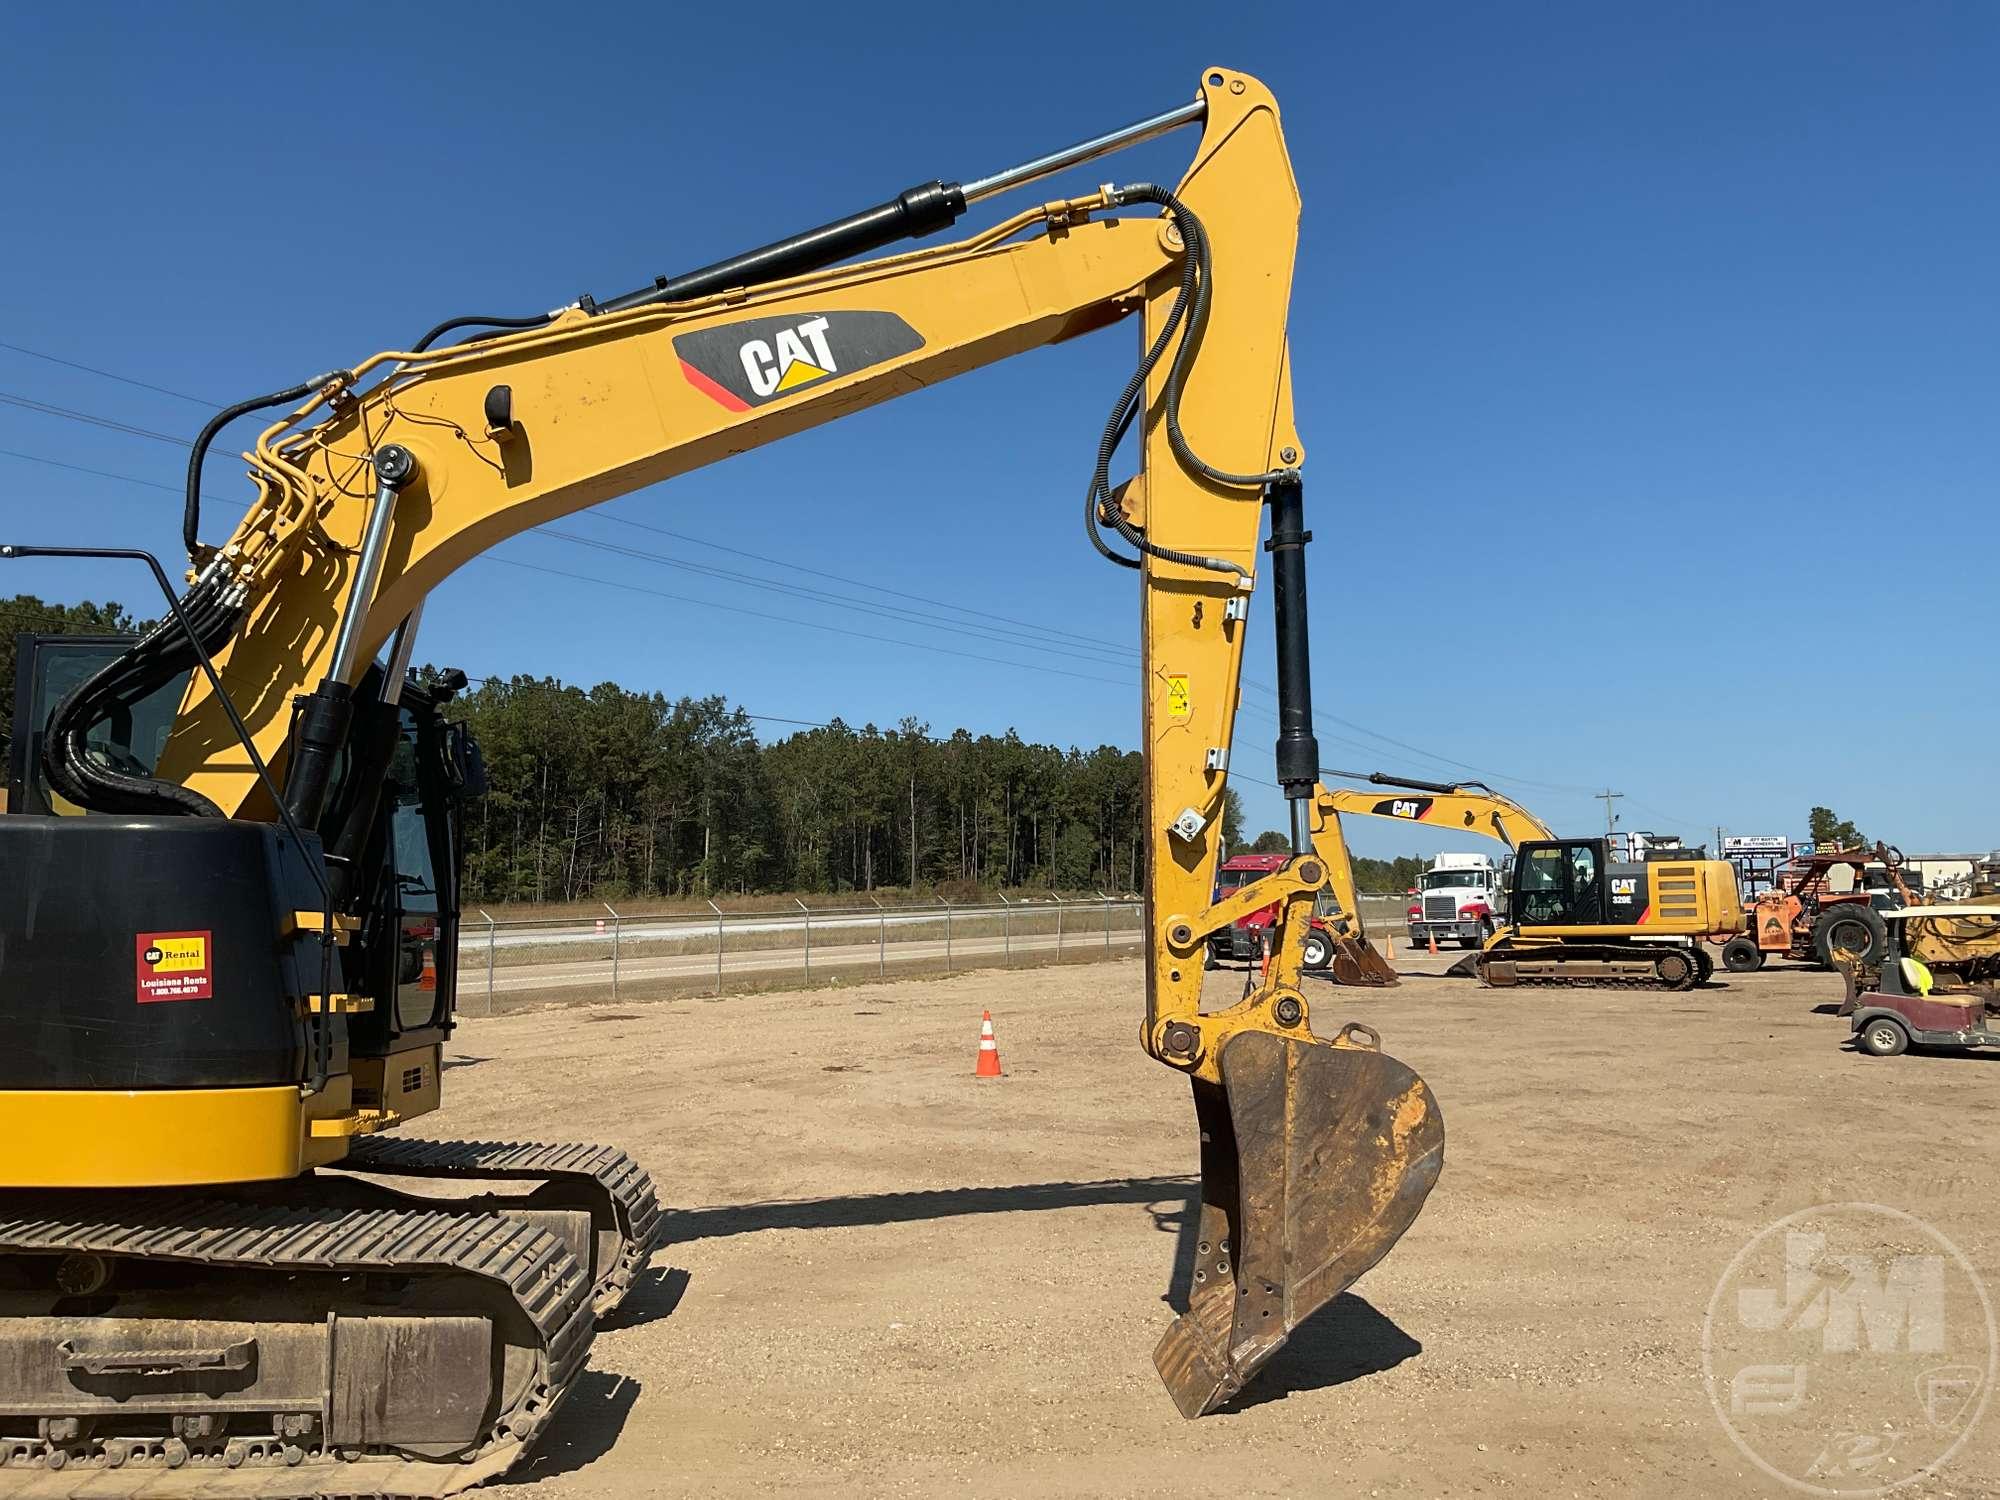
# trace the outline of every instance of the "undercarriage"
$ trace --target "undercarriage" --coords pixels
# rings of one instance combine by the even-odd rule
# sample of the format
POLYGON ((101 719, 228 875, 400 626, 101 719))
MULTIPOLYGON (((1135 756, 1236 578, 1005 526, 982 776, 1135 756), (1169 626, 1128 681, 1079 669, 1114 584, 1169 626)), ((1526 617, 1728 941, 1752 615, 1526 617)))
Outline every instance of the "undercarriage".
POLYGON ((369 1142, 342 1170, 234 1190, 11 1194, 0 1205, 0 1495, 444 1496, 495 1478, 522 1458, 583 1367, 597 1317, 616 1309, 651 1252, 659 1215, 649 1178, 621 1152, 595 1147, 410 1141, 369 1142), (505 1191, 425 1194, 424 1185, 501 1186, 505 1191))

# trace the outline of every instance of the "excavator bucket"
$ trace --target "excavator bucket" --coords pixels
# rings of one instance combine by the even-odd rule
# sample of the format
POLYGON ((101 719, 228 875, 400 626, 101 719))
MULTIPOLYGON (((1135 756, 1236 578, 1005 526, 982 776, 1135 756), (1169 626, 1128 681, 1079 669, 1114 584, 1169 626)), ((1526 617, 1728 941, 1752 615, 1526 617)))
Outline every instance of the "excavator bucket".
POLYGON ((1155 1350, 1155 1364, 1184 1417, 1200 1416, 1229 1401, 1303 1322, 1378 1262, 1414 1220, 1442 1166, 1443 1122, 1428 1087, 1412 1070, 1380 1051, 1374 1032, 1353 1024, 1333 1043, 1246 1030, 1225 1043, 1220 1062, 1222 1083, 1192 1082, 1201 1137, 1202 1201, 1186 1312, 1177 1318, 1155 1350))
POLYGON ((1475 949, 1463 955, 1445 971, 1446 977, 1481 977, 1482 950, 1475 949))
POLYGON ((1385 958, 1365 939, 1339 938, 1334 941, 1328 970, 1335 983, 1345 986, 1368 987, 1394 987, 1398 982, 1397 975, 1385 958))

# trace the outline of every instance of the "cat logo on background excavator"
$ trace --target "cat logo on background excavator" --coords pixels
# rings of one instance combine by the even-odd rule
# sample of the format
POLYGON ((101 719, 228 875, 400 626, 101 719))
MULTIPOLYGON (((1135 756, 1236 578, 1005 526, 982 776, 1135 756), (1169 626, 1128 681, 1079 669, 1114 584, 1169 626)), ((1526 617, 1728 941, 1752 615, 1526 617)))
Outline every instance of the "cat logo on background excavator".
POLYGON ((1426 797, 1400 797, 1385 799, 1376 803, 1372 810, 1373 815, 1410 820, 1425 820, 1433 804, 1433 799, 1426 797))
POLYGON ((672 341, 686 380, 729 411, 742 412, 924 347, 924 339, 896 314, 874 311, 836 311, 749 319, 678 335, 672 341))

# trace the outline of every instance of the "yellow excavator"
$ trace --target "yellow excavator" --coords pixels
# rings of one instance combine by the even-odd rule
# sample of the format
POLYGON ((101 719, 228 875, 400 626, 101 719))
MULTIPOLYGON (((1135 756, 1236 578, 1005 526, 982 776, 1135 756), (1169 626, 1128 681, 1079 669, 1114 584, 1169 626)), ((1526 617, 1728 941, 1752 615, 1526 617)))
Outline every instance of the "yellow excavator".
MULTIPOLYGON (((426 597, 466 561, 523 530, 1010 356, 1133 318, 1143 352, 1098 441, 1083 504, 1088 539, 1137 584, 1149 839, 1143 1049, 1191 1081, 1204 1194, 1185 1311, 1163 1334, 1154 1362, 1183 1414, 1226 1403, 1308 1317, 1384 1255, 1415 1217, 1442 1165, 1443 1125, 1429 1089, 1360 1025, 1317 1027, 1299 978, 1308 919, 1337 849, 1311 727, 1302 471, 1284 334, 1300 204, 1273 97, 1254 77, 1216 68, 1188 104, 976 181, 932 181, 851 216, 604 301, 585 297, 546 316, 450 318, 410 345, 225 408, 198 434, 188 471, 184 592, 142 551, 18 544, 0 555, 125 557, 151 565, 168 604, 159 626, 86 662, 35 652, 22 669, 61 694, 23 728, 51 811, 0 816, 0 1493, 447 1496, 505 1472, 547 1431, 584 1360, 595 1322, 640 1280, 660 1223, 651 1181, 620 1152, 595 1146, 419 1140, 395 1132, 440 1107, 441 1049, 454 1025, 459 803, 482 779, 475 747, 444 711, 462 677, 421 680, 407 670, 426 597), (1283 866, 1216 899, 1214 868, 1260 541, 1269 555, 1281 706, 1277 756, 1294 850, 1283 866), (952 224, 972 204, 1181 126, 1201 134, 1178 185, 1130 184, 1033 204, 959 241, 881 254, 952 224), (199 540, 203 460, 224 424, 261 409, 275 414, 244 457, 256 495, 225 543, 199 540), (1226 1009, 1201 1009, 1204 943, 1241 913, 1279 905, 1270 969, 1226 1009), (1138 473, 1114 487, 1111 468, 1130 428, 1138 473)), ((949 549, 949 516, 909 545, 949 549)))
POLYGON ((1715 966, 1705 943, 1720 942, 1741 928, 1734 866, 1696 851, 1653 847, 1637 861, 1619 860, 1608 838, 1560 838, 1534 814, 1479 781, 1441 783, 1384 775, 1334 771, 1328 774, 1364 780, 1390 792, 1321 788, 1322 805, 1334 811, 1474 832, 1499 840, 1512 852, 1505 912, 1480 913, 1482 944, 1451 967, 1449 974, 1480 977, 1487 985, 1600 986, 1689 989, 1707 981, 1715 966))

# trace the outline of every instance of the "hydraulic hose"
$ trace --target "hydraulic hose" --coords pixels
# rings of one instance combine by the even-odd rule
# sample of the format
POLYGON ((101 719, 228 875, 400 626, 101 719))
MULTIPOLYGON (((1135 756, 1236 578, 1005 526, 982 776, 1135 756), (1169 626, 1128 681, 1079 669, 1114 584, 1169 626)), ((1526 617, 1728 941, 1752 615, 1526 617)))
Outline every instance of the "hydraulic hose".
MULTIPOLYGON (((221 816, 221 809, 204 796, 177 784, 105 766, 88 746, 89 731, 123 704, 133 703, 197 664, 198 656, 178 621, 170 612, 127 651, 66 694, 51 716, 42 752, 43 766, 53 791, 89 810, 112 813, 221 816)), ((232 635, 243 613, 219 572, 211 570, 198 579, 181 601, 181 612, 206 652, 213 655, 232 635)))
POLYGON ((1169 191, 1154 184, 1136 184, 1115 190, 1115 203, 1153 203, 1165 209, 1178 227, 1184 247, 1180 288, 1162 328, 1114 405, 1102 437, 1085 504, 1085 533, 1099 553, 1122 566, 1137 567, 1139 562, 1112 551, 1099 532, 1106 524, 1140 553, 1163 561, 1245 577, 1248 569, 1228 560, 1180 551, 1151 542, 1120 513, 1110 489, 1110 464, 1143 402, 1145 385, 1184 320, 1187 330, 1168 368, 1164 389, 1165 421, 1170 446, 1178 462, 1189 472, 1218 485, 1261 492, 1269 484, 1296 477, 1289 468, 1244 475, 1217 468, 1196 454, 1180 428, 1179 405, 1205 329, 1212 291, 1212 264, 1205 232, 1198 218, 1169 191))
POLYGON ((344 372, 329 372, 297 386, 240 401, 219 411, 202 429, 192 448, 187 472, 183 525, 184 546, 191 560, 197 555, 202 474, 206 453, 214 438, 232 421, 251 412, 301 401, 316 390, 349 376, 344 372))
POLYGON ((435 341, 447 333, 461 328, 476 327, 504 330, 517 330, 541 327, 550 322, 555 314, 541 314, 527 317, 466 316, 449 319, 429 330, 413 347, 413 352, 421 352, 430 348, 435 341))

